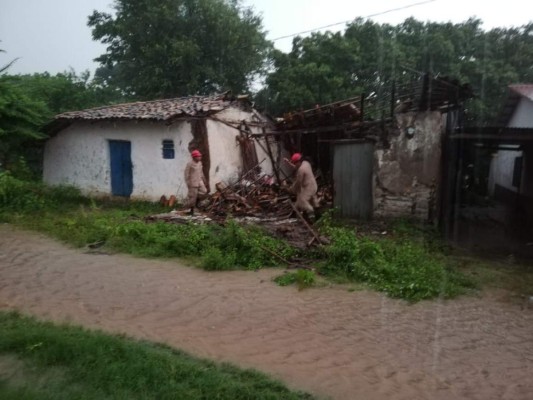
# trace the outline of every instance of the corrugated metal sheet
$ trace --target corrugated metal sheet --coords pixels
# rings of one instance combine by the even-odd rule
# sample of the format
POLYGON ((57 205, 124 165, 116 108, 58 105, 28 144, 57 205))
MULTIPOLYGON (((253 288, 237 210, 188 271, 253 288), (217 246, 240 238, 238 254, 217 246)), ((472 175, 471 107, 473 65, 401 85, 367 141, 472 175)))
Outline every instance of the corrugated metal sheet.
POLYGON ((334 206, 339 209, 341 216, 347 218, 369 219, 372 217, 373 207, 372 180, 373 172, 374 144, 369 142, 350 142, 339 142, 334 144, 333 176, 334 182, 334 206))

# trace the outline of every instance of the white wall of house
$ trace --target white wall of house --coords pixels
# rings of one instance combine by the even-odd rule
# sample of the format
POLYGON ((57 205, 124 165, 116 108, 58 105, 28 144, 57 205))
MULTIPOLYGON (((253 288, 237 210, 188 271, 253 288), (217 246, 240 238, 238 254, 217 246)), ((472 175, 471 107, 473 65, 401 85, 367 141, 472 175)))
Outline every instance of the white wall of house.
MULTIPOLYGON (((193 138, 190 124, 185 121, 180 121, 168 126, 161 122, 92 122, 80 121, 73 124, 48 140, 45 146, 43 172, 43 182, 52 185, 69 184, 80 188, 83 194, 93 196, 105 196, 111 194, 110 140, 122 140, 131 142, 131 153, 133 181, 133 191, 130 198, 136 199, 157 200, 163 195, 169 196, 173 194, 182 200, 187 196, 187 190, 183 176, 186 164, 191 158, 187 147, 193 138), (174 140, 175 159, 163 159, 162 140, 174 140)), ((210 175, 211 190, 215 189, 214 184, 221 181, 226 183, 233 182, 242 171, 242 159, 236 138, 240 131, 225 124, 208 119, 207 126, 211 162, 210 175)), ((217 114, 217 118, 233 121, 249 120, 252 114, 231 108, 217 114)), ((271 173, 272 167, 268 158, 262 165, 264 172, 271 173)), ((264 152, 256 145, 259 160, 265 158, 264 152)))
POLYGON ((522 97, 519 103, 516 107, 514 112, 508 124, 508 127, 521 128, 529 128, 533 127, 533 101, 528 98, 522 97))
MULTIPOLYGON (((241 121, 246 120, 252 133, 261 133, 261 127, 253 125, 256 123, 261 124, 267 122, 263 118, 256 114, 244 111, 234 108, 230 108, 216 114, 216 118, 229 123, 225 124, 208 119, 207 126, 211 165, 210 179, 212 190, 217 182, 231 183, 237 180, 242 171, 243 166, 241 152, 237 139, 240 134, 233 126, 238 126, 241 121)), ((261 145, 255 144, 258 160, 261 164, 262 173, 271 175, 273 172, 272 164, 266 150, 265 138, 260 139, 261 145)), ((271 149, 274 155, 277 154, 277 147, 271 149)))
POLYGON ((111 194, 111 178, 109 140, 121 140, 131 142, 131 156, 133 168, 133 187, 132 198, 157 200, 162 195, 176 194, 180 197, 186 196, 187 189, 183 183, 183 171, 190 158, 187 146, 192 138, 189 125, 182 121, 166 127, 163 123, 127 121, 129 122, 103 122, 99 123, 77 122, 60 132, 46 143, 44 155, 43 176, 44 182, 52 185, 69 184, 79 187, 85 195, 99 196, 111 194), (173 140, 175 147, 175 159, 164 159, 162 153, 162 140, 173 140))
POLYGON ((489 195, 494 195, 496 185, 501 186, 513 192, 517 192, 517 187, 512 185, 515 159, 523 154, 521 151, 500 150, 493 155, 492 161, 489 173, 489 195))
MULTIPOLYGON (((493 157, 489 174, 489 194, 494 195, 496 185, 501 186, 513 192, 517 192, 518 188, 512 185, 515 158, 523 156, 523 151, 517 151, 499 150, 493 157)), ((529 128, 533 127, 533 101, 522 96, 507 126, 514 128, 529 128)))

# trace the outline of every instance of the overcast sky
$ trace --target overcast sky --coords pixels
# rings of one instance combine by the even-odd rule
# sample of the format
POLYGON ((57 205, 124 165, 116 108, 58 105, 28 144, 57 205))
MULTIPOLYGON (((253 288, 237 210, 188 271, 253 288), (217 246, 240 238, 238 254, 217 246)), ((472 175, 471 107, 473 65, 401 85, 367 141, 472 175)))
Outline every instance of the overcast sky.
MULTIPOLYGON (((0 0, 0 48, 7 53, 0 53, 0 67, 15 58, 19 58, 9 71, 13 74, 20 73, 49 72, 53 74, 73 68, 78 73, 88 69, 93 72, 97 65, 92 60, 106 50, 104 46, 92 40, 90 30, 87 26, 87 18, 94 10, 111 12, 113 0, 0 0)), ((263 17, 263 25, 270 40, 295 33, 352 20, 358 17, 368 18, 380 23, 397 24, 412 16, 423 21, 451 21, 455 23, 466 21, 470 17, 477 17, 484 22, 483 28, 519 26, 533 21, 533 0, 435 0, 431 1, 411 0, 243 0, 244 5, 250 6, 263 17), (409 7, 402 10, 394 10, 402 7, 409 7)), ((290 51, 292 38, 275 41, 275 46, 284 51, 290 51)), ((339 24, 324 30, 342 31, 346 24, 339 24)))

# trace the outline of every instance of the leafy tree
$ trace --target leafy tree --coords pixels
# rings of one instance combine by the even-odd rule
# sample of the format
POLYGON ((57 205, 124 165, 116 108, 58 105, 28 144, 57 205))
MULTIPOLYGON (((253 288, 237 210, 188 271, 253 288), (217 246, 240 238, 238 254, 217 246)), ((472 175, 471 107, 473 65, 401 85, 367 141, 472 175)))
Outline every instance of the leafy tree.
POLYGON ((42 101, 34 99, 28 96, 13 83, 9 76, 4 74, 0 76, 0 171, 5 170, 11 170, 16 173, 18 172, 22 177, 27 178, 29 173, 24 156, 29 153, 29 146, 36 140, 42 139, 46 136, 39 132, 40 127, 45 121, 48 114, 46 106, 42 101))
POLYGON ((469 103, 471 122, 478 125, 493 123, 509 83, 533 81, 533 23, 517 28, 482 30, 480 19, 470 19, 460 24, 423 22, 411 18, 396 26, 357 19, 349 25, 343 34, 318 33, 304 39, 296 37, 290 54, 273 53, 271 71, 265 80, 266 84, 257 97, 258 104, 274 114, 296 109, 313 107, 316 103, 324 104, 331 101, 359 95, 364 92, 368 95, 373 94, 383 109, 389 104, 393 81, 398 91, 412 91, 414 87, 420 86, 421 73, 430 72, 434 75, 447 76, 458 79, 464 83, 470 83, 478 97, 469 103))
POLYGON ((72 70, 70 71, 51 75, 47 72, 28 75, 18 75, 10 77, 11 82, 32 98, 42 100, 46 105, 48 109, 50 118, 57 114, 64 112, 84 109, 129 100, 123 96, 121 92, 108 87, 103 87, 95 82, 90 80, 90 72, 86 71, 78 75, 72 70))
POLYGON ((92 28, 93 38, 108 45, 106 53, 96 59, 102 66, 97 72, 99 82, 121 89, 124 93, 145 99, 207 93, 229 89, 238 92, 247 91, 254 75, 261 72, 267 52, 270 46, 262 30, 261 19, 250 10, 241 6, 239 0, 115 0, 115 15, 94 11, 87 24, 92 28))
POLYGON ((358 43, 346 41, 340 34, 333 34, 328 32, 324 34, 318 33, 304 39, 298 37, 293 40, 293 49, 288 55, 276 50, 271 53, 271 59, 273 71, 266 79, 266 86, 257 96, 258 105, 273 114, 279 114, 283 111, 309 108, 317 104, 326 104, 341 99, 361 94, 361 87, 357 81, 357 75, 354 68, 359 61, 358 43))
POLYGON ((72 71, 58 74, 54 76, 47 73, 28 75, 10 75, 6 72, 15 60, 0 68, 0 171, 8 170, 20 178, 34 178, 38 176, 41 166, 42 149, 46 135, 43 131, 43 126, 52 119, 54 115, 62 112, 87 108, 111 103, 122 99, 121 95, 109 88, 103 88, 94 83, 89 81, 90 75, 86 72, 78 76, 72 71))

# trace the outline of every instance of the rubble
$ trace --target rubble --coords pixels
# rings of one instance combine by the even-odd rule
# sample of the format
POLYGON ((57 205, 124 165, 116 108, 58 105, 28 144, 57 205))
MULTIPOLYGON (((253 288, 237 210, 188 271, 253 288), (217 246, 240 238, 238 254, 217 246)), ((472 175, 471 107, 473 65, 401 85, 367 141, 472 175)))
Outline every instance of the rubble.
MULTIPOLYGON (((261 226, 271 235, 285 241, 294 248, 305 249, 309 247, 327 243, 327 238, 320 236, 316 230, 309 224, 295 208, 291 194, 277 184, 272 176, 259 174, 247 174, 230 186, 220 182, 215 185, 216 191, 201 201, 198 206, 199 211, 193 215, 189 215, 189 210, 175 210, 165 213, 147 217, 146 221, 164 221, 178 224, 197 223, 195 224, 212 223, 224 224, 226 219, 230 218, 241 224, 252 224, 261 226)), ((318 193, 319 199, 324 206, 330 206, 332 199, 331 187, 320 187, 318 193)))

